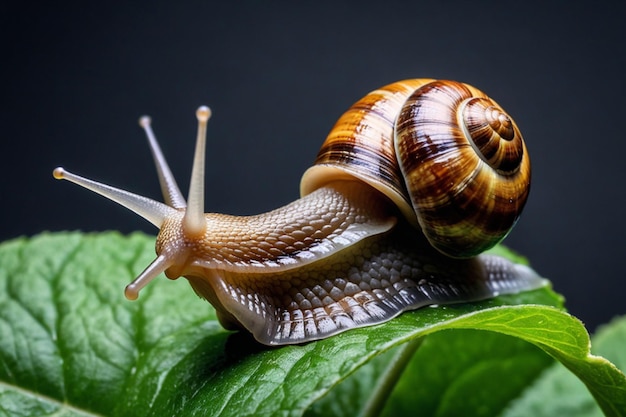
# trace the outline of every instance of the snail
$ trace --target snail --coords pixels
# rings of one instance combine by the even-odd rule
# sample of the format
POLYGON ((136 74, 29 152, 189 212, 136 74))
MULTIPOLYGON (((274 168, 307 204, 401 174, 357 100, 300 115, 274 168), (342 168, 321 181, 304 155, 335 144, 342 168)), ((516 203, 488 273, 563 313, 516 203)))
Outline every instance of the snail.
POLYGON ((54 178, 69 180, 115 201, 140 215, 160 229, 156 242, 157 258, 124 289, 127 299, 137 300, 140 290, 163 271, 170 280, 185 276, 197 294, 212 304, 222 325, 227 329, 244 328, 266 346, 301 343, 324 338, 349 329, 382 323, 410 309, 443 304, 470 302, 538 288, 546 283, 532 268, 483 252, 501 241, 516 222, 527 199, 530 182, 530 165, 525 145, 515 122, 492 100, 475 88, 459 82, 424 79, 410 79, 387 85, 366 95, 341 116, 322 146, 313 166, 304 173, 301 182, 301 198, 276 210, 254 216, 235 216, 204 212, 204 166, 207 123, 212 113, 206 106, 197 109, 198 131, 188 199, 183 197, 157 143, 148 116, 139 119, 151 147, 166 204, 75 175, 61 168, 54 169, 54 178))

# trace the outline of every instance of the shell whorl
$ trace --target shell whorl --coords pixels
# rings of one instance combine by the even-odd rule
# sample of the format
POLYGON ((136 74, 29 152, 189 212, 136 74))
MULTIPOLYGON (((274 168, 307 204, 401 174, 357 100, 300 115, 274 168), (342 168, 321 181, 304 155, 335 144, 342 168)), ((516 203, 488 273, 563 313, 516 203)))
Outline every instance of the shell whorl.
POLYGON ((417 220, 398 165, 394 143, 394 129, 395 121, 403 105, 416 89, 434 80, 426 79, 411 79, 390 84, 371 92, 351 106, 338 120, 324 142, 313 165, 303 174, 300 189, 302 197, 334 180, 357 178, 367 183, 391 199, 410 222, 417 226, 417 220))
POLYGON ((517 220, 528 196, 530 180, 530 164, 524 142, 514 121, 492 100, 478 89, 463 83, 425 79, 412 79, 391 84, 372 92, 357 102, 340 118, 322 146, 313 166, 303 175, 300 194, 305 195, 333 180, 353 177, 368 183, 392 200, 408 220, 419 227, 434 247, 451 257, 472 257, 493 246, 506 236, 517 220))

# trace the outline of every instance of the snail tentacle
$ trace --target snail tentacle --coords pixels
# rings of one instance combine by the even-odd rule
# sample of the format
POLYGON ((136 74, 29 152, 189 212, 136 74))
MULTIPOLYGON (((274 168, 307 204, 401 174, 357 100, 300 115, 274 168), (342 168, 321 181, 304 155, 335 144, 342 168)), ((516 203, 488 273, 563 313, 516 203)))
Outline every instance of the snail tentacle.
POLYGON ((204 187, 206 136, 207 122, 211 115, 210 109, 205 106, 201 106, 196 113, 198 121, 198 130, 191 177, 188 198, 188 203, 183 222, 183 228, 186 234, 190 236, 199 236, 203 234, 206 229, 206 224, 204 216, 204 187))
POLYGON ((67 180, 81 186, 105 197, 129 209, 159 228, 163 225, 165 219, 170 218, 176 211, 175 209, 152 199, 145 197, 117 188, 95 181, 88 179, 70 172, 61 167, 57 167, 53 172, 54 178, 67 180))
POLYGON ((164 200, 167 205, 177 209, 182 209, 186 207, 186 202, 169 167, 151 127, 151 118, 148 116, 142 116, 139 121, 140 126, 144 129, 154 161, 157 171, 159 181, 164 200))

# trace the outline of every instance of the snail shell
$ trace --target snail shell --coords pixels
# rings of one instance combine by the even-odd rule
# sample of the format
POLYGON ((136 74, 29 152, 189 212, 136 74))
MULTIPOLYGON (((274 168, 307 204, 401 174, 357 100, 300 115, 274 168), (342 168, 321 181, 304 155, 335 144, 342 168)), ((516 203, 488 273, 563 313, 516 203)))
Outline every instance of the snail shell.
POLYGON ((301 182, 301 194, 305 195, 336 178, 351 177, 360 179, 390 198, 410 222, 419 225, 432 246, 451 257, 472 257, 492 247, 504 238, 516 222, 526 202, 530 186, 530 160, 522 137, 515 123, 497 103, 475 88, 458 82, 417 79, 393 83, 370 93, 356 103, 340 118, 324 143, 313 166, 306 171, 301 182))
POLYGON ((66 179, 105 196, 136 212, 160 229, 156 244, 157 257, 126 289, 126 298, 137 299, 140 290, 163 271, 168 278, 186 277, 196 293, 214 306, 221 323, 228 328, 245 328, 261 343, 272 345, 299 343, 324 338, 346 330, 383 322, 405 311, 428 305, 467 302, 537 288, 546 284, 532 269, 493 255, 478 254, 500 241, 516 221, 529 193, 530 171, 527 151, 515 123, 497 104, 475 88, 458 82, 419 79, 396 82, 370 93, 349 109, 339 120, 321 148, 314 165, 305 172, 301 184, 301 198, 281 208, 254 216, 233 216, 204 212, 204 154, 207 122, 211 113, 205 106, 198 109, 198 134, 188 201, 184 199, 153 135, 148 117, 140 120, 149 140, 166 204, 72 174, 59 167, 53 172, 56 179, 66 179))

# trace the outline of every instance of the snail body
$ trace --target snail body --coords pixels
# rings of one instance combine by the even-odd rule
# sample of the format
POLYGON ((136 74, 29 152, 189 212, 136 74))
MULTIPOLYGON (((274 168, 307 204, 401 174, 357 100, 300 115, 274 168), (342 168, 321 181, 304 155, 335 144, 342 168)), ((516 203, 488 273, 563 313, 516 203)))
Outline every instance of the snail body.
POLYGON ((214 305, 221 323, 228 328, 245 328, 261 343, 272 345, 299 343, 327 337, 347 329, 380 323, 405 311, 428 305, 474 301, 541 287, 545 283, 532 269, 483 252, 503 239, 517 220, 527 198, 531 174, 527 151, 515 123, 498 105, 477 89, 458 82, 418 79, 401 81, 375 90, 356 103, 338 121, 321 148, 314 165, 305 172, 301 182, 301 198, 281 208, 255 216, 233 216, 203 212, 204 147, 209 109, 202 106, 198 111, 199 128, 188 201, 183 198, 156 141, 147 117, 140 119, 151 146, 166 204, 86 179, 57 168, 54 177, 69 180, 120 203, 155 224, 160 230, 156 244, 157 258, 125 289, 127 298, 136 299, 141 289, 163 271, 169 279, 185 276, 196 293, 214 305))

